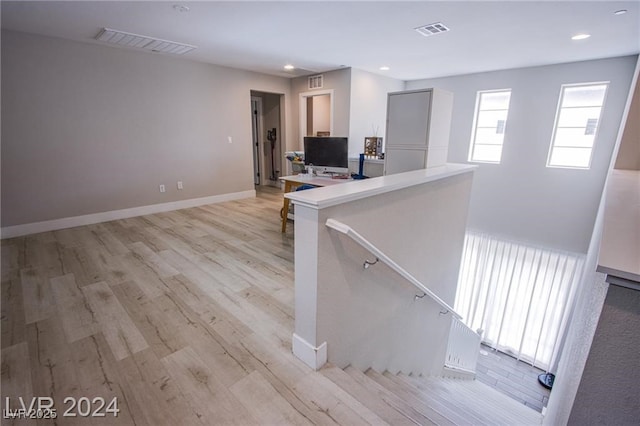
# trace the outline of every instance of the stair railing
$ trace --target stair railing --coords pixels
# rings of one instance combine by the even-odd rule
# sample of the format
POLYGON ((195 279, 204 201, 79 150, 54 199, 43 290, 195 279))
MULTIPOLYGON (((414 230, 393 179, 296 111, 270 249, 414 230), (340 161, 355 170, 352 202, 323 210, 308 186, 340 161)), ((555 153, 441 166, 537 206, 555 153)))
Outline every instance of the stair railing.
POLYGON ((360 234, 347 225, 334 219, 328 218, 325 224, 328 227, 346 235, 375 256, 375 261, 365 260, 363 266, 366 269, 380 261, 388 266, 416 287, 422 294, 416 294, 414 300, 427 296, 433 300, 445 310, 441 314, 450 313, 454 318, 461 319, 462 317, 449 305, 413 276, 360 234))
POLYGON ((437 303, 443 310, 441 314, 451 314, 452 319, 445 361, 445 367, 467 373, 474 373, 480 348, 481 336, 462 322, 462 317, 450 306, 427 287, 359 233, 349 226, 330 217, 326 222, 326 226, 347 236, 374 255, 376 259, 372 261, 365 259, 363 266, 364 270, 381 261, 417 288, 423 294, 415 294, 414 300, 421 299, 427 296, 437 303))

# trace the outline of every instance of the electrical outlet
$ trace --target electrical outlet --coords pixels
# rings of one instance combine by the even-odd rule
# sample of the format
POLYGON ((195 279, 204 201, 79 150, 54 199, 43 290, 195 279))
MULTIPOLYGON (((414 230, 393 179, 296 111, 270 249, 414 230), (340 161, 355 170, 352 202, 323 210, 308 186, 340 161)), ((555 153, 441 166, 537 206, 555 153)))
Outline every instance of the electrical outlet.
POLYGON ((164 184, 160 184, 159 187, 159 191, 162 193, 166 192, 165 186, 164 184))
POLYGON ((177 184, 177 188, 178 190, 182 190, 183 188, 183 183, 182 181, 178 181, 177 184))
POLYGON ((229 144, 233 143, 233 140, 231 136, 228 136, 228 142, 229 144))

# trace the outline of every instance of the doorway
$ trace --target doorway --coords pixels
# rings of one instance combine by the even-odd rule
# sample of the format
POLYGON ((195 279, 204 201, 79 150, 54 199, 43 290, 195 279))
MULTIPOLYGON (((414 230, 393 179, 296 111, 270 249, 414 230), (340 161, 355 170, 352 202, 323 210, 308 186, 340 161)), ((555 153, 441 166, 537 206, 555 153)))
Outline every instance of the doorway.
POLYGON ((299 103, 300 107, 300 111, 299 115, 300 121, 300 145, 302 148, 303 136, 334 136, 333 121, 334 114, 333 89, 322 90, 300 93, 299 103))
POLYGON ((281 111, 283 107, 284 95, 263 92, 251 91, 252 144, 254 184, 279 187, 279 183, 284 155, 283 146, 284 137, 281 111))

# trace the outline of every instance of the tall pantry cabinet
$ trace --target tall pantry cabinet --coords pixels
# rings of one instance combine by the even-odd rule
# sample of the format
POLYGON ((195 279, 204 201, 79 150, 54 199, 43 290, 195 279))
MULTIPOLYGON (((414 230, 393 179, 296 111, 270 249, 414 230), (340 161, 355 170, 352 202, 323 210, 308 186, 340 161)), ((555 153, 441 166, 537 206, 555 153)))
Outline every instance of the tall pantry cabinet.
POLYGON ((385 158, 384 174, 386 175, 445 165, 447 158, 453 101, 453 94, 439 89, 432 88, 425 89, 388 93, 385 158))

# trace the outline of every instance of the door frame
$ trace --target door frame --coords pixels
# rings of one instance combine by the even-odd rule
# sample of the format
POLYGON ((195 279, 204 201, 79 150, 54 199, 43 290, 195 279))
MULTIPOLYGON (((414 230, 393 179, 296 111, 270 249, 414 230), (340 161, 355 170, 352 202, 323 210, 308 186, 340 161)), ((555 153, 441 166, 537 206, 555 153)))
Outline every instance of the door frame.
POLYGON ((252 144, 253 160, 253 169, 254 185, 264 185, 264 169, 265 171, 264 160, 262 153, 264 148, 264 137, 263 133, 264 129, 263 118, 263 111, 262 98, 258 96, 251 96, 252 135, 251 144, 252 144))

